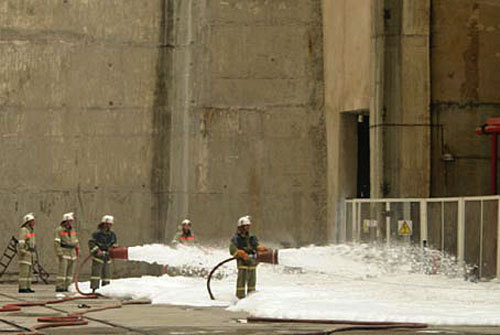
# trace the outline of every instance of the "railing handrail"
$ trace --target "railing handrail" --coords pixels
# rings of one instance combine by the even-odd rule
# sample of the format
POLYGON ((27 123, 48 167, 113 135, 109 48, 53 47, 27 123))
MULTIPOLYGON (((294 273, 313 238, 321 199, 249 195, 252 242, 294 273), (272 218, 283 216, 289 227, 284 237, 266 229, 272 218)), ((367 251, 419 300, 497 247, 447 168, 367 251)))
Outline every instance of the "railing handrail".
MULTIPOLYGON (((347 215, 343 217, 343 225, 341 229, 345 234, 348 224, 352 226, 352 236, 353 240, 360 240, 362 219, 365 215, 362 212, 362 208, 366 208, 366 204, 386 204, 382 213, 385 213, 386 241, 390 244, 391 236, 391 228, 396 222, 391 220, 393 204, 402 204, 404 208, 413 203, 419 204, 419 213, 418 220, 420 227, 420 242, 422 243, 428 239, 427 216, 429 204, 434 203, 441 204, 441 216, 440 220, 441 232, 441 248, 444 249, 445 237, 445 203, 456 203, 457 207, 451 211, 456 211, 457 222, 456 225, 457 232, 456 237, 457 259, 462 264, 465 260, 465 230, 466 214, 468 211, 466 204, 472 202, 480 202, 480 211, 479 218, 477 222, 480 228, 479 239, 479 273, 482 274, 483 254, 484 216, 483 209, 485 201, 495 201, 497 205, 496 233, 497 237, 497 241, 500 241, 500 195, 486 195, 482 196, 445 197, 427 198, 361 198, 345 199, 345 212, 348 213, 347 204, 351 207, 350 211, 351 215, 350 222, 347 222, 347 215)), ((497 278, 500 279, 500 243, 497 243, 496 250, 496 270, 497 278)), ((372 205, 370 211, 377 210, 372 205)), ((383 225, 381 219, 376 219, 383 225)), ((410 209, 406 209, 410 214, 410 209)))
POLYGON ((430 202, 452 202, 461 200, 470 201, 481 201, 496 200, 500 200, 500 195, 488 195, 486 196, 476 196, 454 197, 448 197, 426 198, 357 198, 345 199, 346 203, 355 203, 353 202, 362 203, 384 203, 389 202, 393 203, 404 202, 419 202, 423 201, 430 202))

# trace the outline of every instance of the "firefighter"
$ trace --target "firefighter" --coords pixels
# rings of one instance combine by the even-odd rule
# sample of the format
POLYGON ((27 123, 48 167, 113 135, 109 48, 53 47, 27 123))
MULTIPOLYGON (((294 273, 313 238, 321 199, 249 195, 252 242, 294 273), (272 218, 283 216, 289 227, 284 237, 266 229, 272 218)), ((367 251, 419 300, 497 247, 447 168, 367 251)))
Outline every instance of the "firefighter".
POLYGON ((191 228, 192 224, 192 222, 188 219, 184 219, 178 229, 172 241, 172 244, 176 245, 181 244, 185 245, 190 246, 194 245, 195 241, 195 238, 191 228))
POLYGON ((111 229, 114 222, 114 217, 110 215, 104 215, 101 220, 101 222, 98 226, 98 230, 93 233, 91 238, 88 243, 90 251, 92 255, 91 286, 93 292, 99 288, 101 279, 102 281, 102 286, 108 285, 110 282, 112 272, 111 271, 111 259, 109 256, 109 250, 112 248, 117 246, 117 239, 115 233, 111 229))
POLYGON ((79 255, 79 243, 76 232, 73 228, 75 221, 74 213, 70 212, 63 215, 62 221, 55 230, 55 234, 54 245, 58 260, 58 273, 56 281, 56 292, 66 292, 73 279, 73 274, 77 258, 79 255))
POLYGON ((28 213, 23 218, 23 223, 20 230, 18 242, 19 274, 19 293, 34 293, 35 291, 31 289, 31 282, 33 259, 35 251, 35 238, 34 227, 36 222, 33 213, 28 213))
POLYGON ((241 299, 255 290, 256 286, 256 269, 258 262, 256 258, 258 251, 266 251, 269 249, 259 245, 256 235, 250 234, 251 220, 251 216, 243 216, 237 220, 237 231, 232 238, 230 243, 229 250, 232 256, 237 258, 237 265, 238 271, 236 291, 236 296, 241 299))

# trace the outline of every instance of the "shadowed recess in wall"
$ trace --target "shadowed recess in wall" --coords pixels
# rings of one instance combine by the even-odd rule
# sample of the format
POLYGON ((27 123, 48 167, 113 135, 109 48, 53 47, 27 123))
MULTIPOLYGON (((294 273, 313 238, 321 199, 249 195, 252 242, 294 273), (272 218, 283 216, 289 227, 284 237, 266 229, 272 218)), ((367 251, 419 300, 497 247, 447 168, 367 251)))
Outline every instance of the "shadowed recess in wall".
POLYGON ((173 25, 172 14, 173 10, 172 1, 168 0, 161 1, 161 12, 159 42, 156 69, 156 81, 152 114, 152 125, 153 129, 152 138, 152 144, 153 156, 151 176, 151 186, 152 200, 151 215, 154 225, 154 238, 162 240, 165 235, 165 226, 168 209, 168 196, 169 182, 171 113, 168 104, 169 99, 168 94, 168 88, 171 81, 171 71, 169 71, 172 61, 171 41, 172 37, 173 25))

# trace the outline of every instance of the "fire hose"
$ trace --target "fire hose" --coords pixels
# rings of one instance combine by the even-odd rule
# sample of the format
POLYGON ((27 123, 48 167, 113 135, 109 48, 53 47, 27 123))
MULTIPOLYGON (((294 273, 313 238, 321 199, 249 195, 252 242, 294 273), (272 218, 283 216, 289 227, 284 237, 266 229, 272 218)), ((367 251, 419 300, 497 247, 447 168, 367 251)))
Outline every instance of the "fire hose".
POLYGON ((424 323, 381 322, 373 321, 360 321, 338 320, 305 319, 288 319, 276 318, 254 317, 248 317, 246 321, 253 323, 259 322, 282 323, 297 323, 320 324, 344 325, 334 329, 323 331, 306 333, 305 335, 328 335, 337 332, 355 330, 372 330, 395 329, 425 328, 429 326, 424 323))
MULTIPOLYGON (((342 325, 334 329, 317 332, 311 332, 306 335, 328 335, 336 332, 352 330, 372 330, 414 328, 426 328, 428 325, 424 323, 410 323, 388 322, 370 322, 339 320, 322 320, 300 319, 282 319, 274 318, 248 317, 246 322, 262 322, 285 323, 306 323, 325 324, 342 325)), ((264 252, 258 252, 254 258, 259 262, 274 264, 278 264, 278 250, 270 249, 264 252)), ((236 259, 236 257, 231 257, 217 264, 210 272, 207 279, 207 289, 211 299, 215 301, 215 299, 210 286, 212 276, 218 268, 227 263, 236 259)))
MULTIPOLYGON (((65 316, 49 317, 41 317, 36 320, 42 323, 33 327, 31 332, 24 332, 21 334, 42 334, 37 331, 40 329, 56 327, 85 325, 88 324, 88 320, 82 316, 83 314, 116 308, 120 308, 124 305, 137 304, 148 304, 152 302, 146 300, 128 300, 130 301, 120 302, 115 304, 92 308, 82 312, 71 313, 65 316)), ((85 259, 77 268, 74 278, 74 282, 76 290, 82 296, 69 297, 41 302, 22 302, 11 304, 6 304, 0 308, 0 312, 8 312, 19 311, 23 307, 43 306, 65 302, 80 299, 97 299, 102 294, 90 293, 85 293, 81 291, 78 285, 78 277, 84 264, 93 256, 89 255, 85 259)), ((128 259, 128 251, 126 247, 112 248, 109 253, 109 257, 115 259, 128 259)))
POLYGON ((217 264, 211 271, 208 276, 207 281, 207 289, 210 296, 211 300, 215 300, 215 298, 211 290, 210 284, 212 276, 219 267, 226 263, 236 259, 236 257, 231 257, 217 264))
MULTIPOLYGON (((273 265, 278 264, 278 250, 270 248, 264 251, 257 252, 253 258, 258 262, 261 262, 273 264, 273 265)), ((207 289, 211 300, 216 300, 211 290, 211 286, 210 285, 212 276, 218 268, 226 263, 231 261, 237 259, 236 257, 231 257, 217 264, 210 272, 207 279, 207 289)))
POLYGON ((97 293, 85 293, 80 290, 79 285, 78 278, 82 268, 84 264, 88 262, 88 261, 92 256, 92 254, 89 254, 84 260, 83 262, 79 264, 75 273, 74 278, 74 283, 76 291, 82 296, 91 297, 95 296, 96 297, 101 296, 101 294, 97 293))

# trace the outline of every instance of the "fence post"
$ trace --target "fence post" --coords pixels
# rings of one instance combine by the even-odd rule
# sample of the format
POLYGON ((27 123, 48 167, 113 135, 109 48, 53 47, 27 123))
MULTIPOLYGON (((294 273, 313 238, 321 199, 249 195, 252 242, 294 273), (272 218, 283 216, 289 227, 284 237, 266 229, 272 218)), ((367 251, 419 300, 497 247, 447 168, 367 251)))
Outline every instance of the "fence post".
POLYGON ((357 210, 358 210, 357 216, 356 233, 356 238, 357 242, 360 242, 361 240, 361 215, 362 217, 361 212, 362 203, 360 202, 359 201, 357 210))
POLYGON ((351 226, 352 224, 351 231, 351 242, 353 242, 355 241, 356 229, 355 231, 356 227, 357 217, 356 219, 357 213, 357 203, 354 199, 352 203, 352 209, 351 207, 352 213, 352 219, 351 226))
POLYGON ((386 202, 385 204, 386 216, 386 244, 390 244, 391 236, 391 220, 390 211, 391 205, 390 207, 390 202, 386 202))
POLYGON ((464 265, 464 255, 465 233, 465 201, 463 198, 459 198, 458 200, 457 235, 457 257, 459 265, 462 266, 464 265))
POLYGON ((484 223, 484 203, 482 198, 480 201, 481 206, 480 207, 480 211, 481 215, 480 220, 480 235, 479 254, 479 276, 482 277, 483 259, 483 243, 484 223))
POLYGON ((444 201, 442 201, 441 204, 441 245, 440 249, 443 253, 444 252, 445 230, 445 210, 444 201))
POLYGON ((500 198, 498 198, 497 201, 497 270, 496 268, 497 279, 500 279, 500 198))
POLYGON ((420 203, 420 247, 422 247, 424 241, 427 241, 428 237, 427 215, 427 204, 426 200, 421 200, 420 203))

